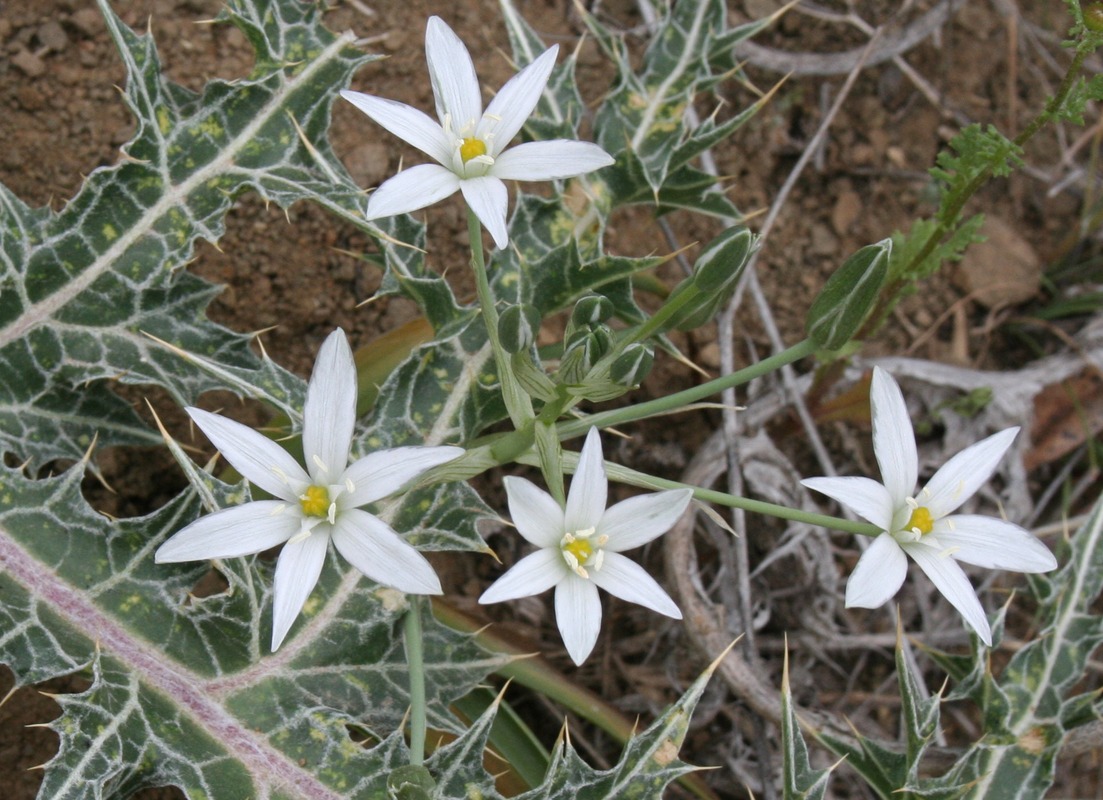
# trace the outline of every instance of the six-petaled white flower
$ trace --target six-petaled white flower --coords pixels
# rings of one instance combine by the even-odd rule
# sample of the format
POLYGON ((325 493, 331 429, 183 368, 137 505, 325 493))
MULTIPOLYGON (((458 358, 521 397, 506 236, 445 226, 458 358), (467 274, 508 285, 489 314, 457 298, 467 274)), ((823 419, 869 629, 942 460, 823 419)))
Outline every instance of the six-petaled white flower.
POLYGON ((331 541, 344 558, 366 576, 378 582, 411 594, 441 594, 440 582, 428 561, 383 521, 359 507, 394 494, 425 471, 463 455, 463 449, 455 447, 404 447, 374 452, 348 465, 348 459, 355 424, 356 368, 344 332, 338 329, 327 338, 319 353, 307 391, 302 436, 306 470, 277 443, 243 424, 192 407, 186 411, 240 474, 275 498, 223 509, 191 523, 159 547, 154 558, 159 563, 235 557, 256 553, 284 544, 275 569, 272 650, 279 647, 317 582, 331 541))
POLYGON ((908 555, 914 560, 984 642, 991 646, 991 631, 987 618, 970 582, 956 561, 983 567, 1034 573, 1056 568, 1055 557, 1037 538, 1017 525, 985 516, 953 514, 991 475, 1017 433, 1017 427, 999 432, 961 451, 940 468, 918 494, 913 494, 918 480, 918 459, 913 431, 901 390, 889 374, 875 367, 870 390, 874 451, 884 483, 863 477, 813 478, 802 481, 803 485, 831 497, 882 530, 859 560, 846 588, 846 606, 872 608, 882 605, 898 591, 906 576, 908 555))
POLYGON ((429 18, 426 33, 426 53, 439 124, 422 112, 402 103, 347 90, 340 94, 383 127, 439 162, 415 166, 385 181, 370 197, 366 213, 369 219, 392 216, 424 208, 459 191, 500 249, 508 243, 506 220, 508 201, 504 180, 539 181, 574 177, 613 164, 613 158, 595 144, 570 140, 557 140, 525 143, 505 151, 538 102, 554 66, 558 45, 547 50, 504 85, 484 112, 479 84, 469 52, 453 31, 437 16, 429 18))
POLYGON ((519 534, 541 549, 524 557, 485 591, 478 602, 491 603, 535 595, 555 586, 556 620, 568 653, 577 665, 582 663, 592 651, 599 633, 602 612, 598 591, 599 587, 624 600, 633 602, 678 620, 682 614, 669 596, 645 570, 619 553, 643 545, 670 529, 682 514, 693 494, 689 488, 635 496, 606 509, 607 483, 598 431, 592 427, 587 437, 564 509, 548 494, 523 478, 505 477, 509 509, 519 534))

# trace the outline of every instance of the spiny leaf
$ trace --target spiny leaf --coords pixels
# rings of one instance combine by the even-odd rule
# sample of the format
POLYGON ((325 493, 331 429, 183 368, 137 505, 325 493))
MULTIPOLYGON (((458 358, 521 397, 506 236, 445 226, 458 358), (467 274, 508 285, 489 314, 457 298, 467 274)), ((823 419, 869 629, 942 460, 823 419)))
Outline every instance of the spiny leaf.
POLYGON ((144 332, 233 368, 257 369, 247 338, 210 323, 204 314, 215 288, 180 270, 190 260, 196 239, 218 240, 234 197, 249 188, 285 206, 308 198, 363 226, 360 192, 337 166, 324 136, 334 92, 366 58, 349 47, 350 38, 332 36, 320 24, 316 5, 237 0, 221 16, 245 30, 257 51, 257 64, 250 78, 232 83, 213 79, 199 95, 165 80, 151 36, 134 34, 101 0, 101 8, 128 74, 124 98, 138 121, 134 138, 123 147, 125 161, 95 170, 61 213, 29 208, 5 190, 0 192, 0 439, 0 448, 37 464, 56 457, 78 458, 98 432, 101 444, 153 443, 154 439, 131 410, 107 390, 103 378, 162 385, 179 398, 189 398, 217 384, 144 336, 144 332))

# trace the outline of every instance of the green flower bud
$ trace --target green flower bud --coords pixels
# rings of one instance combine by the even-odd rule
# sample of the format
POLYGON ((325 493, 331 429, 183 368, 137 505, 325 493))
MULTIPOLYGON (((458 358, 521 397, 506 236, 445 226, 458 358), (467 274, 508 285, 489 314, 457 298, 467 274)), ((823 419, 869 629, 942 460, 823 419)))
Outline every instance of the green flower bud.
POLYGON ((614 307, 611 301, 603 295, 592 294, 580 298, 575 305, 571 315, 570 326, 575 329, 591 327, 608 320, 614 314, 614 307))
POLYGON ((671 320, 670 327, 685 331, 692 330, 710 321, 720 309, 730 299, 757 244, 757 238, 747 228, 730 228, 708 244, 695 263, 693 275, 677 286, 667 302, 679 300, 688 292, 695 296, 671 320))
POLYGON ((613 382, 622 386, 632 387, 639 385, 651 370, 654 359, 653 353, 651 349, 639 343, 633 343, 628 346, 613 362, 610 368, 610 376, 613 382))
POLYGON ((601 355, 598 351, 598 344, 591 331, 579 330, 567 342, 560 364, 559 377, 561 382, 570 385, 576 385, 581 384, 601 355))
POLYGON ((875 304, 887 274, 889 257, 891 253, 891 240, 886 239, 878 243, 864 247, 851 256, 828 280, 809 310, 806 320, 806 334, 817 346, 829 350, 836 350, 844 346, 855 335, 875 304))
POLYGON ((693 278, 694 285, 703 292, 725 292, 734 288, 757 245, 757 238, 745 227, 729 228, 712 240, 699 255, 694 265, 693 278))
POLYGON ((507 306, 499 316, 498 325, 498 335, 504 350, 511 354, 518 353, 531 347, 540 328, 541 320, 539 311, 533 306, 525 304, 507 306))

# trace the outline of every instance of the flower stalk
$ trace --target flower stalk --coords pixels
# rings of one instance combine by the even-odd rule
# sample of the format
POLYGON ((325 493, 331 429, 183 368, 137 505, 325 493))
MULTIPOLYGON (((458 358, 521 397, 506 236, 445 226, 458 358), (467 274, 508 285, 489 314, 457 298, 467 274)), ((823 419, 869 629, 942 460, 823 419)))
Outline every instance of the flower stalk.
POLYGON ((404 616, 404 641, 409 680, 410 714, 410 765, 421 766, 424 762, 427 722, 423 637, 421 618, 422 601, 419 595, 408 595, 409 607, 404 616))

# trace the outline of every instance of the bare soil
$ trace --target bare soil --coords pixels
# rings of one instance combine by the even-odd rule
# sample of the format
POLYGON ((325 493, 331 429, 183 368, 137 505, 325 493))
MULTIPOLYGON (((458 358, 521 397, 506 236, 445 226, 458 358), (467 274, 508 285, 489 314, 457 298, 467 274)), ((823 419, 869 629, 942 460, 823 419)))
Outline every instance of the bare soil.
MULTIPOLYGON (((923 82, 922 88, 891 60, 864 69, 816 157, 794 187, 760 259, 758 273, 784 341, 802 339, 803 314, 827 275, 849 254, 933 211, 927 171, 938 152, 965 121, 991 123, 1014 133, 1039 109, 1059 78, 1050 62, 1065 63, 1058 43, 1068 25, 1060 3, 969 0, 945 25, 902 55, 923 82)), ((117 88, 126 77, 94 5, 73 0, 0 0, 0 180, 26 202, 60 208, 95 167, 114 163, 134 128, 117 88)), ((374 293, 381 276, 351 254, 368 248, 366 236, 303 204, 285 212, 246 196, 231 213, 221 242, 200 245, 192 270, 226 288, 209 310, 211 317, 238 331, 266 330, 263 345, 280 363, 306 376, 322 338, 339 325, 358 346, 416 316, 413 304, 396 298, 358 305, 374 293)), ((969 297, 971 279, 953 266, 908 299, 871 349, 993 368, 1012 364, 1022 355, 998 324, 1045 301, 1035 283, 1044 269, 1066 261, 1083 243, 1084 200, 1076 182, 1055 189, 1060 153, 1084 163, 1095 143, 1068 150, 1082 130, 1069 128, 1062 139, 1046 134, 1027 155, 1036 171, 988 186, 973 205, 1005 223, 1026 263, 1026 287, 1010 306, 990 308, 969 297)), ((670 660, 655 656, 654 617, 617 602, 607 606, 606 632, 618 631, 617 645, 603 639, 591 663, 576 672, 563 655, 547 596, 490 616, 472 602, 498 568, 472 559, 455 564, 447 580, 460 607, 515 627, 569 674, 646 719, 677 694, 671 680, 687 681, 706 663, 684 637, 674 637, 682 668, 669 675, 670 660)), ((332 30, 353 29, 390 58, 363 68, 353 87, 431 109, 422 45, 426 17, 440 13, 470 47, 485 86, 497 89, 511 74, 508 44, 495 1, 483 0, 444 4, 418 0, 337 1, 326 16, 332 30)), ((797 75, 785 82, 768 108, 713 154, 737 204, 748 212, 768 208, 842 85, 844 75, 797 75)), ((247 76, 253 58, 244 37, 231 27, 203 24, 220 10, 217 0, 142 0, 117 4, 129 25, 151 29, 169 77, 196 90, 210 77, 247 76)), ((55 718, 59 709, 42 691, 79 691, 81 678, 18 689, 0 708, 0 769, 6 798, 32 798, 57 739, 45 728, 26 728, 55 718)), ((895 736, 891 663, 881 651, 867 658, 843 653, 833 671, 821 665, 802 670, 806 684, 794 687, 804 702, 848 714, 855 705, 895 736)), ((155 508, 184 486, 166 454, 107 452, 98 459, 112 493, 89 485, 89 498, 106 513, 125 516, 155 508)), ((367 188, 418 157, 346 104, 337 104, 331 140, 353 175, 367 188)), ((609 457, 674 478, 720 419, 714 412, 700 412, 648 427, 609 457)), ((718 684, 706 698, 681 756, 691 763, 724 766, 734 757, 724 743, 754 735, 744 714, 718 684)), ((789 53, 837 53, 865 44, 865 34, 838 22, 790 12, 759 42, 789 53)), ((674 215, 671 240, 645 209, 619 215, 609 239, 610 251, 628 254, 671 250, 715 234, 710 225, 674 215)), ((430 209, 430 262, 458 277, 468 252, 463 212, 457 199, 430 209)), ((568 0, 517 0, 521 12, 549 41, 574 49, 582 30, 568 0)), ((1098 751, 1062 767, 1056 797, 1091 797, 1103 792, 1098 751)), ((592 42, 582 43, 582 94, 597 102, 610 77, 592 42)), ((736 330, 736 358, 744 362, 770 347, 759 322, 749 311, 736 330)), ((687 354, 709 371, 720 365, 714 325, 679 342, 687 354)), ((697 383, 698 375, 667 361, 645 385, 641 396, 697 383)), ((523 699, 522 709, 547 745, 558 732, 563 712, 523 699)), ((880 24, 898 4, 876 0, 823 3, 841 15, 850 7, 872 25, 880 24)), ((778 646, 786 613, 780 608, 759 637, 771 674, 780 675, 778 646)), ((629 31, 642 31, 643 22, 631 0, 599 4, 598 13, 629 31)), ((599 734, 573 724, 595 765, 615 756, 616 748, 599 734)), ((707 778, 721 797, 746 797, 741 780, 722 768, 707 778)), ((743 82, 732 79, 718 87, 718 97, 740 109, 754 96, 743 82)), ((771 0, 730 1, 733 20, 778 7, 771 0)), ((836 427, 826 432, 842 459, 853 460, 855 439, 836 427)), ((747 74, 759 89, 767 89, 782 77, 750 63, 747 74)), ((836 777, 836 796, 868 796, 843 774, 836 777)), ((161 412, 169 402, 153 393, 135 392, 135 407, 149 393, 161 412)), ((0 697, 12 686, 12 674, 0 667, 0 697)), ((179 797, 173 789, 142 792, 145 798, 179 797)), ((516 548, 497 538, 493 543, 506 559, 516 548)), ((487 500, 501 502, 500 492, 488 481, 487 500)), ((797 437, 783 446, 800 454, 797 437)))

